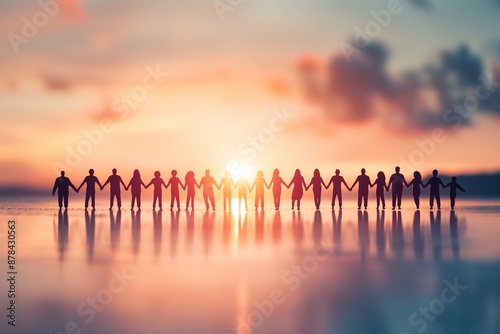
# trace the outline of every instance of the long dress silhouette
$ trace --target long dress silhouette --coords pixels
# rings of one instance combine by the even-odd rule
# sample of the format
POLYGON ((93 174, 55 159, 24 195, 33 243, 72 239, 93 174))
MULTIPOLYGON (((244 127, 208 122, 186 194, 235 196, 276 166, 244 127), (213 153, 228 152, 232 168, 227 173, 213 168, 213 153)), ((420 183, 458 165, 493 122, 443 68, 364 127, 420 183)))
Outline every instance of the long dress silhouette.
POLYGON ((283 185, 288 188, 288 186, 287 185, 279 175, 280 173, 278 169, 273 170, 273 176, 270 183, 269 182, 268 190, 272 185, 273 191, 273 197, 274 205, 276 210, 279 210, 280 205, 281 193, 282 188, 281 185, 283 185))
POLYGON ((95 188, 96 184, 101 188, 102 186, 97 177, 94 176, 94 171, 95 170, 91 169, 89 171, 89 175, 85 177, 83 181, 77 190, 79 191, 84 184, 88 185, 87 186, 86 188, 85 205, 85 209, 87 209, 89 201, 89 199, 91 200, 91 204, 93 209, 95 209, 95 188))
POLYGON ((229 210, 231 210, 232 206, 231 202, 232 198, 231 194, 232 192, 232 187, 236 187, 236 185, 229 172, 225 170, 224 176, 221 180, 220 184, 219 185, 219 190, 222 186, 223 192, 223 209, 226 210, 226 206, 229 206, 229 210))
POLYGON ((420 203, 420 198, 421 190, 420 186, 424 187, 424 186, 420 172, 416 171, 415 171, 413 175, 414 177, 411 182, 406 185, 409 187, 413 185, 412 192, 415 204, 417 209, 419 209, 420 203))
POLYGON ((167 187, 164 181, 161 177, 160 178, 161 174, 159 171, 155 171, 154 176, 155 176, 146 186, 147 189, 150 185, 153 185, 153 210, 155 209, 156 205, 158 201, 159 209, 162 210, 162 186, 167 187))
POLYGON ((453 176, 451 182, 444 186, 444 188, 450 188, 450 194, 449 192, 450 197, 450 201, 451 209, 454 210, 455 205, 455 201, 457 193, 457 189, 462 190, 460 191, 465 192, 465 190, 456 182, 458 178, 454 177, 453 176))
POLYGON ((385 209, 385 192, 388 188, 387 189, 386 178, 384 172, 380 171, 379 171, 377 175, 377 179, 369 186, 372 187, 376 185, 376 191, 377 209, 379 209, 380 205, 381 202, 382 204, 383 209, 385 209))
POLYGON ((61 171, 60 175, 62 175, 60 177, 56 178, 52 192, 53 197, 54 196, 57 190, 58 196, 58 202, 59 208, 62 208, 63 204, 66 209, 68 207, 69 193, 69 187, 71 187, 74 191, 78 193, 78 189, 72 184, 69 178, 65 176, 65 172, 61 171))
POLYGON ((187 212, 190 203, 191 205, 192 210, 194 210, 195 187, 201 188, 200 187, 200 186, 195 179, 195 175, 193 171, 188 171, 185 177, 185 186, 187 189, 186 206, 186 210, 187 212))
POLYGON ((131 210, 135 209, 134 208, 134 204, 137 203, 137 207, 140 211, 141 207, 141 190, 142 190, 141 186, 145 188, 146 188, 146 186, 142 180, 141 177, 140 173, 138 169, 134 169, 133 176, 126 187, 125 186, 125 190, 127 190, 131 187, 131 210))
POLYGON ((117 205, 120 210, 121 206, 121 192, 120 183, 124 188, 126 187, 122 179, 118 174, 117 176, 117 170, 115 167, 112 171, 112 175, 109 176, 106 182, 102 185, 101 190, 105 188, 107 184, 110 184, 110 210, 111 210, 113 206, 114 198, 116 198, 117 205))
POLYGON ((255 192, 255 208, 257 211, 259 204, 259 200, 260 202, 261 208, 264 209, 264 186, 269 187, 267 183, 263 177, 263 172, 259 170, 256 174, 256 179, 255 179, 253 184, 250 189, 250 193, 252 191, 255 186, 256 191, 255 192))
POLYGON ((335 203, 335 201, 338 197, 339 208, 342 209, 342 183, 349 190, 351 190, 347 184, 344 179, 340 174, 340 170, 336 168, 335 174, 330 180, 327 186, 326 185, 327 190, 332 183, 333 185, 332 196, 332 200, 331 205, 333 210, 334 209, 335 203))
POLYGON ((300 202, 303 195, 303 191, 306 186, 305 181, 299 169, 296 169, 294 176, 288 185, 288 189, 293 183, 292 196, 292 210, 294 210, 295 204, 296 201, 297 203, 297 209, 300 210, 300 202))
POLYGON ((433 175, 427 182, 423 187, 427 187, 427 185, 430 185, 430 197, 429 201, 431 211, 433 208, 434 198, 436 202, 439 211, 441 207, 440 196, 440 191, 439 186, 443 187, 444 189, 444 184, 438 176, 438 170, 434 169, 436 170, 433 170, 433 175))
POLYGON ((326 186, 320 174, 319 169, 315 169, 313 173, 313 176, 309 184, 308 186, 307 184, 306 191, 307 191, 312 184, 313 189, 314 201, 317 210, 319 210, 321 201, 322 184, 326 189, 326 186))
POLYGON ((210 171, 206 169, 205 173, 205 176, 200 180, 200 184, 203 188, 203 196, 206 208, 206 210, 209 210, 209 200, 213 210, 215 210, 215 201, 213 189, 214 185, 218 190, 219 188, 214 178, 210 175, 210 171))

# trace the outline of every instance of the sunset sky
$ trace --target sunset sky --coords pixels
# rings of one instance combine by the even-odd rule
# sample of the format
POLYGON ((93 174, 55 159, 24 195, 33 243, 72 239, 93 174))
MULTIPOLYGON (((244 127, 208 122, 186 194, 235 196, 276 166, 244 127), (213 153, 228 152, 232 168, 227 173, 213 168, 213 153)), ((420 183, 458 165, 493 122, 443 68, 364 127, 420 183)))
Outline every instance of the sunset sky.
POLYGON ((380 169, 391 174, 395 165, 401 165, 407 175, 417 169, 425 174, 437 167, 444 174, 500 171, 500 1, 422 0, 380 1, 319 0, 299 1, 271 0, 246 0, 222 13, 221 1, 201 0, 101 0, 43 1, 0 1, 0 25, 2 33, 0 56, 0 185, 50 186, 61 168, 73 179, 80 181, 91 167, 101 179, 115 166, 126 180, 137 167, 147 180, 156 169, 165 175, 176 168, 182 177, 192 169, 199 178, 208 167, 215 175, 237 162, 249 177, 261 168, 267 178, 277 166, 287 181, 298 167, 308 179, 316 167, 328 179, 337 167, 351 180, 363 166, 373 178, 380 169))

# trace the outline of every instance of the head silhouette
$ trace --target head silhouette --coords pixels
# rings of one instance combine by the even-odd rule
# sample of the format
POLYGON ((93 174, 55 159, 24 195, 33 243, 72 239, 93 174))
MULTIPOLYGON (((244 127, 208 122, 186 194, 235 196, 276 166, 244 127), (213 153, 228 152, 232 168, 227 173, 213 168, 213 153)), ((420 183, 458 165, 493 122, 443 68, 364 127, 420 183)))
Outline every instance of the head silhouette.
POLYGON ((438 174, 438 170, 434 169, 432 173, 435 178, 438 174))
POLYGON ((300 177, 301 175, 301 173, 299 169, 296 169, 295 174, 294 172, 294 177, 300 177))
POLYGON ((315 169, 313 173, 314 177, 320 177, 320 173, 319 169, 315 169))
POLYGON ((340 170, 338 169, 335 170, 335 175, 339 176, 338 175, 340 174, 340 170))
POLYGON ((139 178, 141 177, 140 174, 139 170, 137 169, 136 168, 133 172, 133 178, 139 178))
POLYGON ((275 177, 279 176, 280 172, 279 169, 276 168, 273 172, 273 177, 275 177))
POLYGON ((366 173, 365 168, 362 168, 361 170, 361 174, 364 175, 365 175, 365 171, 366 173))
POLYGON ((453 176, 451 180, 453 182, 451 183, 456 183, 457 179, 457 177, 453 176))
POLYGON ((94 174, 94 169, 89 169, 89 174, 92 175, 94 174))
POLYGON ((417 180, 421 180, 421 176, 420 172, 416 171, 413 173, 415 179, 417 180))
POLYGON ((258 172, 257 170, 256 176, 260 178, 263 177, 264 173, 260 170, 258 172))
POLYGON ((112 174, 115 175, 117 174, 117 169, 115 168, 112 169, 112 174))
POLYGON ((65 171, 61 171, 60 174, 61 176, 65 176, 65 171))
POLYGON ((385 180, 385 175, 383 171, 379 171, 377 175, 377 178, 381 180, 385 180))
POLYGON ((210 176, 210 171, 207 169, 205 172, 206 177, 207 176, 210 176))
POLYGON ((194 172, 192 171, 188 171, 186 174, 185 179, 186 181, 193 180, 194 178, 194 172))
POLYGON ((159 171, 155 171, 154 174, 154 175, 156 178, 160 177, 161 173, 159 171))
POLYGON ((174 178, 177 174, 177 171, 176 170, 172 170, 171 173, 171 174, 174 178))
POLYGON ((399 173, 400 172, 400 168, 401 167, 397 166, 395 168, 396 173, 399 173))

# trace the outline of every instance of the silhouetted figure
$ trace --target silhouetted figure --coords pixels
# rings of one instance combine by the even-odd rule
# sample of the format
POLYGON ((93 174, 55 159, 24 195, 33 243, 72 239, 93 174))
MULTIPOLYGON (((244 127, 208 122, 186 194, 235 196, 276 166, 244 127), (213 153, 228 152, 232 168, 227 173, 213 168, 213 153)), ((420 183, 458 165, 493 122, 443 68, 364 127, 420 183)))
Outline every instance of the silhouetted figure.
POLYGON ((140 173, 138 169, 134 169, 133 176, 129 182, 129 183, 125 189, 126 190, 128 190, 130 186, 131 188, 131 196, 132 194, 131 203, 131 210, 135 209, 134 208, 134 204, 137 203, 137 206, 140 211, 141 207, 141 190, 142 190, 141 186, 145 188, 146 188, 146 185, 142 181, 140 173))
POLYGON ((419 196, 420 198, 421 190, 420 186, 424 187, 421 176, 420 172, 416 171, 415 170, 413 179, 407 186, 409 187, 413 185, 412 193, 413 195, 414 201, 416 205, 416 208, 419 209, 420 201, 419 196))
POLYGON ((241 208, 241 202, 243 201, 245 205, 245 210, 249 209, 248 208, 247 203, 247 191, 251 190, 250 189, 250 186, 248 182, 245 177, 241 176, 236 183, 236 184, 238 191, 238 205, 240 210, 241 208))
POLYGON ((217 189, 220 189, 215 180, 210 174, 210 173, 209 169, 205 171, 205 175, 200 181, 199 187, 203 187, 203 196, 206 208, 206 210, 209 210, 209 200, 214 211, 215 209, 215 202, 213 189, 214 185, 217 189))
POLYGON ((353 184, 350 189, 352 190, 357 183, 359 183, 358 190, 358 211, 359 209, 360 211, 362 202, 366 211, 367 207, 368 198, 369 190, 369 186, 371 185, 370 178, 365 174, 365 170, 363 167, 361 170, 361 174, 358 176, 353 184))
POLYGON ((430 207, 431 211, 433 209, 434 199, 436 200, 436 203, 438 207, 438 210, 440 210, 440 193, 439 186, 443 187, 444 189, 444 184, 438 176, 438 172, 435 168, 435 170, 433 170, 433 175, 427 182, 423 187, 427 187, 427 185, 430 185, 430 207))
POLYGON ((395 167, 395 173, 391 175, 387 188, 390 188, 392 184, 392 209, 394 210, 397 202, 398 209, 401 209, 401 202, 403 190, 403 185, 407 185, 406 181, 404 177, 400 172, 400 167, 399 166, 395 167))
POLYGON ((191 203, 191 207, 193 211, 194 209, 195 187, 201 188, 200 187, 200 186, 195 179, 194 175, 195 176, 193 171, 188 171, 185 177, 185 188, 187 188, 186 209, 187 212, 190 203, 191 203))
POLYGON ((109 183, 110 185, 110 210, 111 210, 113 206, 114 198, 116 198, 118 208, 120 209, 121 207, 121 192, 120 185, 121 183, 125 189, 127 187, 126 186, 119 175, 117 175, 117 170, 115 167, 112 171, 112 175, 109 176, 106 182, 102 185, 101 190, 103 190, 105 186, 109 183))
POLYGON ((255 186, 256 191, 255 192, 255 208, 257 211, 259 204, 259 200, 262 210, 264 209, 264 186, 268 188, 269 188, 269 186, 263 177, 263 172, 259 170, 256 174, 256 179, 255 179, 253 184, 250 189, 250 193, 252 191, 255 186))
POLYGON ((306 187, 306 191, 308 190, 311 185, 312 185, 313 189, 314 202, 317 210, 319 210, 321 201, 322 184, 326 189, 326 186, 322 178, 318 169, 315 169, 313 173, 313 177, 310 182, 310 184, 306 187))
POLYGON ((177 176, 177 172, 176 170, 172 170, 171 174, 172 176, 169 180, 166 186, 166 188, 171 187, 171 201, 170 208, 172 211, 175 202, 176 204, 177 202, 177 207, 179 211, 180 209, 179 186, 185 191, 185 187, 177 176))
POLYGON ((278 169, 273 170, 273 176, 270 183, 269 184, 268 188, 273 187, 273 195, 274 205, 276 210, 279 210, 280 205, 281 189, 282 189, 281 185, 283 185, 288 188, 288 186, 287 185, 279 175, 280 173, 278 169))
POLYGON ((450 201, 451 209, 453 210, 455 205, 455 201, 457 193, 457 189, 462 190, 460 191, 465 192, 465 190, 456 182, 457 180, 458 179, 454 176, 451 181, 450 183, 443 187, 445 188, 449 187, 450 189, 450 201))
POLYGON ((54 196, 57 189, 58 195, 58 202, 59 208, 62 208, 63 204, 66 209, 68 207, 69 191, 69 187, 71 187, 74 191, 78 193, 78 189, 73 185, 68 177, 65 177, 65 172, 61 171, 60 175, 62 175, 60 177, 56 178, 52 192, 53 197, 54 196))
POLYGON ((95 209, 95 187, 96 183, 101 189, 103 187, 102 186, 97 177, 94 176, 94 171, 95 170, 91 169, 89 171, 89 175, 85 177, 83 181, 80 186, 79 186, 77 191, 79 191, 84 184, 86 184, 86 186, 85 209, 87 209, 88 205, 89 199, 91 199, 91 204, 93 209, 95 209))
POLYGON ((231 194, 232 192, 232 187, 236 187, 236 185, 229 172, 230 171, 225 171, 224 176, 221 180, 221 181, 219 185, 219 190, 222 186, 223 192, 223 209, 226 210, 226 206, 229 206, 229 210, 233 209, 232 208, 232 202, 231 204, 232 198, 231 194))
POLYGON ((303 187, 306 187, 305 181, 299 169, 296 169, 294 176, 287 187, 289 188, 293 183, 292 196, 292 210, 294 210, 295 202, 297 202, 297 209, 300 210, 300 202, 303 195, 303 187))
POLYGON ((155 171, 154 174, 155 177, 151 180, 149 184, 147 184, 145 188, 147 189, 150 185, 153 185, 154 192, 153 193, 153 210, 155 209, 157 201, 158 201, 159 209, 162 210, 162 186, 167 187, 164 181, 161 177, 160 178, 161 174, 159 171, 155 171))
POLYGON ((372 187, 376 185, 376 191, 377 209, 379 209, 380 205, 381 202, 382 204, 383 209, 385 209, 385 192, 388 188, 387 189, 386 179, 385 175, 383 171, 379 171, 377 175, 377 179, 369 186, 372 187))
POLYGON ((349 186, 347 184, 344 179, 340 174, 340 170, 336 168, 335 174, 330 180, 326 188, 327 188, 332 184, 333 184, 332 197, 332 210, 334 209, 335 203, 336 198, 338 198, 339 208, 342 209, 342 184, 344 184, 347 189, 350 190, 349 186))

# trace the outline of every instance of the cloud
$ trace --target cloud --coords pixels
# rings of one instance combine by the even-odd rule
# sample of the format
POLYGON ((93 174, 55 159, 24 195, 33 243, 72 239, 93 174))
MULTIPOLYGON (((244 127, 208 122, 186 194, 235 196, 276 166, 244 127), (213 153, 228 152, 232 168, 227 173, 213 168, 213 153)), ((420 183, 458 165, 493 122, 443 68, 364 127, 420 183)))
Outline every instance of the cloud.
MULTIPOLYGON (((439 126, 447 127, 470 123, 470 111, 491 112, 500 116, 500 92, 497 87, 492 91, 492 84, 487 80, 484 72, 482 60, 471 51, 467 45, 462 45, 453 50, 444 51, 439 56, 437 62, 427 64, 420 69, 408 71, 400 76, 390 75, 387 69, 390 55, 388 48, 380 42, 374 42, 356 51, 356 56, 348 59, 342 54, 335 55, 328 61, 310 55, 300 58, 297 64, 301 84, 305 97, 310 101, 321 106, 324 111, 324 116, 331 121, 351 123, 357 122, 378 121, 389 127, 401 129, 423 129, 439 126), (488 93, 488 98, 484 99, 475 98, 478 88, 481 93, 488 93)), ((495 77, 500 79, 500 70, 495 77)))
POLYGON ((429 0, 411 0, 408 2, 418 8, 429 12, 433 10, 433 6, 429 0))

